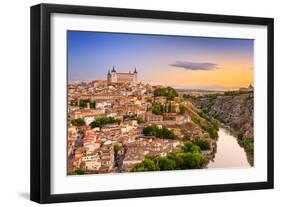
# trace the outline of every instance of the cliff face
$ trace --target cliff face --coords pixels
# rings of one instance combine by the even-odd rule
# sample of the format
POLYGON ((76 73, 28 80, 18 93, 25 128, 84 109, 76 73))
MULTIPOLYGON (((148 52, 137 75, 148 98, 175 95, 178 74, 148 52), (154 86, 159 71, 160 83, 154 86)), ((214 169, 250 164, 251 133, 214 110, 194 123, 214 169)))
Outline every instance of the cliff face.
POLYGON ((254 122, 253 124, 254 102, 254 98, 253 93, 244 93, 246 94, 226 95, 209 95, 201 97, 193 98, 192 101, 196 106, 205 112, 216 118, 226 125, 228 126, 244 139, 253 139, 253 130, 254 122))

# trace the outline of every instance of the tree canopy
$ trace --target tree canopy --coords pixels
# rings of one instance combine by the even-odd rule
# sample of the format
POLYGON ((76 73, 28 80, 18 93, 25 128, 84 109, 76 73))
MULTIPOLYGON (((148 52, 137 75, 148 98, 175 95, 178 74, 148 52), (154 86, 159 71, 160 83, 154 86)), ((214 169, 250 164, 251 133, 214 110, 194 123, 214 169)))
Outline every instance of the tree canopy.
POLYGON ((210 148, 210 143, 206 140, 196 140, 198 141, 194 141, 193 143, 198 146, 199 146, 201 150, 209 150, 210 148))
POLYGON ((152 105, 149 110, 151 110, 152 113, 158 115, 160 115, 164 113, 165 112, 165 108, 164 107, 161 103, 155 102, 153 102, 152 105))
POLYGON ((161 128, 156 125, 157 124, 153 124, 149 126, 148 126, 143 129, 143 134, 147 136, 154 136, 160 138, 171 139, 175 139, 176 136, 173 131, 168 129, 169 128, 163 127, 161 128))
POLYGON ((86 99, 84 100, 80 100, 79 105, 80 108, 86 108, 87 107, 87 103, 91 104, 90 105, 90 108, 94 108, 95 110, 96 106, 96 101, 92 101, 91 103, 90 99, 86 99))
POLYGON ((182 115, 184 115, 186 111, 186 109, 184 105, 182 103, 179 107, 179 113, 182 115))
POLYGON ((85 174, 85 170, 81 168, 77 169, 74 171, 74 174, 78 175, 82 175, 85 174))
POLYGON ((254 144, 253 140, 247 139, 243 141, 243 145, 244 147, 247 152, 253 155, 254 149, 254 144))
POLYGON ((120 145, 118 144, 114 144, 114 151, 116 155, 118 153, 120 149, 120 145))
POLYGON ((180 149, 174 152, 168 153, 167 156, 163 157, 149 157, 145 158, 142 162, 136 165, 136 166, 131 170, 135 172, 152 171, 160 171, 171 170, 192 169, 199 169, 203 168, 207 165, 209 160, 208 159, 201 151, 199 147, 194 144, 190 142, 187 142, 180 149))
POLYGON ((208 124, 208 123, 205 119, 199 118, 201 117, 192 116, 191 119, 193 122, 199 126, 209 134, 212 139, 217 139, 218 137, 218 126, 215 126, 211 124, 213 123, 208 124))
POLYGON ((86 124, 83 119, 80 118, 78 119, 71 120, 71 124, 75 126, 82 126, 86 124))
POLYGON ((154 94, 154 96, 163 96, 168 97, 166 98, 170 100, 175 99, 173 98, 178 96, 178 95, 175 89, 171 87, 167 87, 165 88, 159 88, 155 89, 154 94))
POLYGON ((119 125, 121 121, 122 120, 111 117, 100 117, 102 118, 98 118, 94 121, 90 123, 90 126, 93 128, 97 127, 101 127, 107 124, 118 123, 119 125))

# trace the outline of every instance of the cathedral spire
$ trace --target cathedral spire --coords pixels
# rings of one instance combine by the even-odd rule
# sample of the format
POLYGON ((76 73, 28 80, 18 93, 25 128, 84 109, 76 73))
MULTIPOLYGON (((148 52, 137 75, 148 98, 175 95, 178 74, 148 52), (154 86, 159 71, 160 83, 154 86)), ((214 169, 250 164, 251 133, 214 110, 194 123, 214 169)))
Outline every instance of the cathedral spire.
POLYGON ((137 73, 136 66, 134 72, 135 73, 137 73))

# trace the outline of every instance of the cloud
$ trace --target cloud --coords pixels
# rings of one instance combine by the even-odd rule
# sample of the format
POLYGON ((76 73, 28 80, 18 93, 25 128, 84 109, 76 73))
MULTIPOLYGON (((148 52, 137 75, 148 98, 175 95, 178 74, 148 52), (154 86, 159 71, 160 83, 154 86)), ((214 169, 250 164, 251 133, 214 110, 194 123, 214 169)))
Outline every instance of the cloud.
POLYGON ((181 61, 177 61, 174 63, 170 64, 170 66, 182 68, 188 70, 210 70, 219 69, 218 64, 214 63, 206 62, 193 62, 181 61))

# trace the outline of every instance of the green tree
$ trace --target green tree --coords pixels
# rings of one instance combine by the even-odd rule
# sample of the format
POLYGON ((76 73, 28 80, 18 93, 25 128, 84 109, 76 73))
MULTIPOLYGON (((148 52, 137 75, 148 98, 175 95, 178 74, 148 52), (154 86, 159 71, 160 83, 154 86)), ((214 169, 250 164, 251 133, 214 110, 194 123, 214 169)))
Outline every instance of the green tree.
POLYGON ((141 117, 137 117, 137 123, 140 124, 145 123, 145 122, 141 117))
POLYGON ((199 151, 200 153, 200 147, 196 145, 191 142, 187 141, 189 142, 186 142, 182 148, 182 149, 185 153, 189 152, 194 153, 192 152, 197 152, 199 151))
POLYGON ((78 175, 82 175, 85 174, 85 170, 81 168, 80 168, 76 170, 75 169, 74 174, 78 175))
POLYGON ((199 146, 201 150, 209 150, 210 149, 210 145, 208 141, 206 140, 196 140, 198 141, 194 141, 193 143, 198 146, 199 146))
POLYGON ((199 126, 209 134, 212 139, 217 139, 218 137, 218 126, 216 127, 212 126, 214 125, 209 125, 203 122, 201 119, 194 116, 190 118, 192 119, 191 120, 196 124, 199 126))
POLYGON ((94 102, 90 102, 90 108, 92 108, 96 109, 96 101, 92 101, 94 102))
POLYGON ((136 166, 136 167, 132 170, 136 172, 151 171, 155 171, 159 170, 159 167, 155 161, 149 158, 145 158, 144 161, 143 161, 136 166))
POLYGON ((168 112, 171 113, 172 111, 172 105, 170 101, 169 100, 168 107, 168 112))
POLYGON ((168 157, 162 157, 164 158, 160 158, 157 160, 159 165, 160 170, 174 170, 176 167, 176 161, 172 159, 166 158, 168 157))
POLYGON ((164 127, 160 128, 155 124, 151 124, 150 126, 144 127, 143 132, 144 135, 149 136, 155 136, 160 138, 171 139, 175 139, 176 137, 176 136, 173 131, 168 129, 169 128, 164 127))
POLYGON ((244 137, 243 133, 239 133, 238 135, 238 139, 241 140, 243 140, 243 135, 244 137))
POLYGON ((186 110, 185 106, 181 104, 179 107, 179 113, 182 115, 184 115, 186 111, 186 110))
POLYGON ((80 100, 79 106, 80 108, 84 108, 87 107, 87 102, 84 100, 80 100))
POLYGON ((175 96, 176 98, 178 95, 176 91, 176 90, 171 87, 166 87, 168 88, 159 88, 155 89, 154 94, 154 96, 166 96, 168 100, 173 100, 175 96))
POLYGON ((152 105, 151 109, 152 113, 157 114, 155 115, 159 115, 163 114, 164 110, 164 108, 161 103, 155 102, 153 102, 152 105))
POLYGON ((216 129, 213 127, 209 127, 211 128, 207 128, 206 130, 209 134, 211 138, 216 139, 218 137, 218 133, 216 129))
POLYGON ((253 140, 247 139, 246 138, 243 142, 243 145, 246 151, 252 154, 253 154, 254 150, 254 144, 253 140))
POLYGON ((171 87, 167 87, 167 95, 166 95, 169 100, 175 99, 173 98, 178 96, 178 95, 176 91, 176 90, 171 87))
POLYGON ((98 118, 94 121, 90 123, 90 126, 93 128, 97 127, 101 127, 107 124, 111 124, 116 123, 120 124, 122 122, 120 121, 122 120, 111 117, 100 117, 102 118, 98 118))
POLYGON ((190 142, 186 142, 184 146, 177 150, 173 152, 169 153, 165 157, 161 157, 145 158, 144 161, 136 165, 132 170, 133 171, 141 172, 142 171, 168 170, 185 169, 199 169, 203 168, 208 164, 209 160, 201 151, 199 147, 194 144, 190 142))
POLYGON ((184 164, 183 164, 185 169, 193 169, 200 168, 200 154, 196 152, 192 153, 185 153, 183 156, 183 160, 184 164))
POLYGON ((71 120, 71 124, 75 126, 81 126, 85 125, 85 123, 83 119, 80 118, 78 119, 71 120))
POLYGON ((119 144, 115 144, 114 147, 114 151, 116 155, 118 153, 120 149, 120 145, 119 144))

